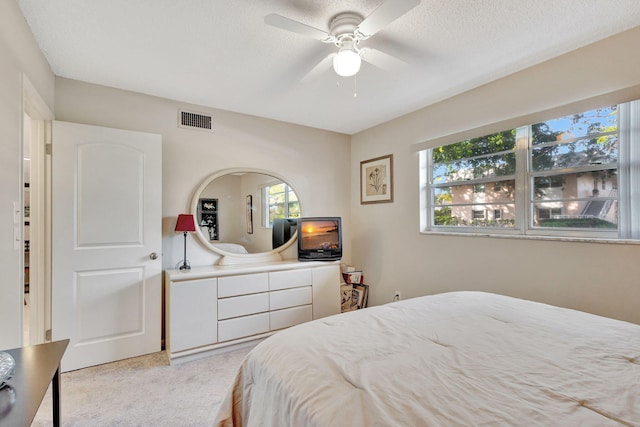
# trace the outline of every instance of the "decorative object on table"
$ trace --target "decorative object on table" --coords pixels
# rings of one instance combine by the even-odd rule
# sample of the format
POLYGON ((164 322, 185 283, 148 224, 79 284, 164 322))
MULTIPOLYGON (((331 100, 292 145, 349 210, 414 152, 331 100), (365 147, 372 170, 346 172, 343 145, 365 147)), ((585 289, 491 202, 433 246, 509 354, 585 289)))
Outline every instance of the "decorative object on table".
POLYGON ((7 382, 11 379, 15 372, 15 362, 12 356, 8 353, 4 352, 0 352, 0 388, 4 387, 7 382))
POLYGON ((344 264, 340 264, 340 271, 342 275, 343 283, 340 284, 340 301, 341 303, 340 310, 343 314, 348 311, 359 310, 366 307, 369 296, 369 285, 364 285, 364 275, 361 270, 356 270, 355 266, 344 264))
POLYGON ((0 391, 0 423, 6 414, 7 415, 11 410, 16 400, 16 394, 14 388, 10 385, 1 386, 0 391))
POLYGON ((209 199, 201 198, 198 205, 199 225, 207 228, 209 240, 219 240, 218 231, 218 199, 209 199))
POLYGON ((364 284, 352 284, 353 288, 352 295, 353 299, 352 303, 355 305, 355 309, 361 309, 367 307, 369 286, 364 284))
POLYGON ((253 212, 252 195, 247 195, 246 198, 246 207, 247 233, 249 234, 253 234, 253 212))
POLYGON ((342 313, 354 310, 355 306, 352 304, 353 296, 353 286, 350 284, 341 284, 340 288, 341 300, 341 311, 342 313))
POLYGON ((15 390, 7 383, 15 375, 15 361, 9 353, 4 352, 0 352, 0 421, 11 409, 15 401, 16 397, 15 390))
POLYGON ((346 312, 361 309, 367 307, 368 301, 369 286, 364 284, 357 283, 353 284, 345 284, 341 285, 341 312, 346 312))
POLYGON ((351 272, 342 273, 344 281, 347 284, 362 284, 364 281, 364 277, 362 271, 349 271, 351 272))
POLYGON ((187 270, 192 269, 188 262, 186 258, 186 239, 187 233, 192 233, 196 231, 195 224, 194 215, 188 214, 179 214, 177 220, 175 230, 177 232, 182 232, 184 235, 184 257, 182 265, 178 268, 181 270, 187 270))
POLYGON ((360 192, 361 204, 386 203, 393 202, 393 154, 379 157, 360 162, 360 192))

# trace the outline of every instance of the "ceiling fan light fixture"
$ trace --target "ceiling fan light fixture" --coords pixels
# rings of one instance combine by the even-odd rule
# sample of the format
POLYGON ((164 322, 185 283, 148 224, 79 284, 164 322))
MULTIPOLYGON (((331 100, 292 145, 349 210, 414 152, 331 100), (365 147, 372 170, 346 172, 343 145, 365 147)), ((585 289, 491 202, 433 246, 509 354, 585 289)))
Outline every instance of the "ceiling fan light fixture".
POLYGON ((361 64, 361 58, 358 52, 349 47, 342 47, 333 60, 334 71, 339 75, 345 77, 353 76, 359 71, 361 64))
MULTIPOLYGON (((328 32, 289 18, 273 13, 264 17, 265 24, 313 38, 322 42, 335 44, 339 49, 333 60, 334 71, 340 76, 349 77, 358 73, 361 65, 361 52, 358 48, 358 43, 368 39, 389 24, 419 5, 422 0, 384 0, 371 14, 364 18, 358 13, 350 11, 340 13, 331 19, 328 32)), ((320 65, 323 69, 326 64, 324 60, 311 71, 317 70, 320 65)))

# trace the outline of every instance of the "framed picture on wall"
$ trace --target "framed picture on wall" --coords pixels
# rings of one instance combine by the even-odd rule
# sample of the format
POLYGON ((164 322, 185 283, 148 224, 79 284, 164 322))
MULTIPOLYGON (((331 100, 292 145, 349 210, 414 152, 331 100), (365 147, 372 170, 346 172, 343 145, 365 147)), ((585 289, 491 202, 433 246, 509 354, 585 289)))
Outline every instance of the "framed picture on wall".
POLYGON ((360 162, 360 192, 361 204, 386 203, 393 202, 393 154, 387 155, 367 160, 360 162))
POLYGON ((247 195, 246 198, 246 211, 247 229, 247 233, 249 234, 253 234, 253 212, 252 195, 247 195))

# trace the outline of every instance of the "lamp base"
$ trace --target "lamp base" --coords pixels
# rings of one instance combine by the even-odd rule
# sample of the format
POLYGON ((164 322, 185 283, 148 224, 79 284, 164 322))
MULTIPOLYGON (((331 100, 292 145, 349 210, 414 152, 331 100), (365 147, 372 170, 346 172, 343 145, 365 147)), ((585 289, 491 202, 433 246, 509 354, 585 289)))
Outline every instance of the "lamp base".
POLYGON ((179 270, 189 270, 192 268, 191 267, 186 257, 186 240, 187 232, 184 232, 184 251, 183 262, 181 266, 180 265, 179 270))

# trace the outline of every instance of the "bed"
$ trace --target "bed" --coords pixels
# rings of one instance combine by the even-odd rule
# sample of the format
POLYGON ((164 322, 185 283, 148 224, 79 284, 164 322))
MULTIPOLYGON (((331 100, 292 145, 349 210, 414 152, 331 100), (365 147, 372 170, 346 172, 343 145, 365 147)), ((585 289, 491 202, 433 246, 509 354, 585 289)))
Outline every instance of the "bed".
POLYGON ((214 426, 486 426, 640 426, 640 326, 577 311, 499 295, 479 292, 452 292, 401 301, 321 319, 281 331, 256 346, 245 358, 219 411, 214 426))

